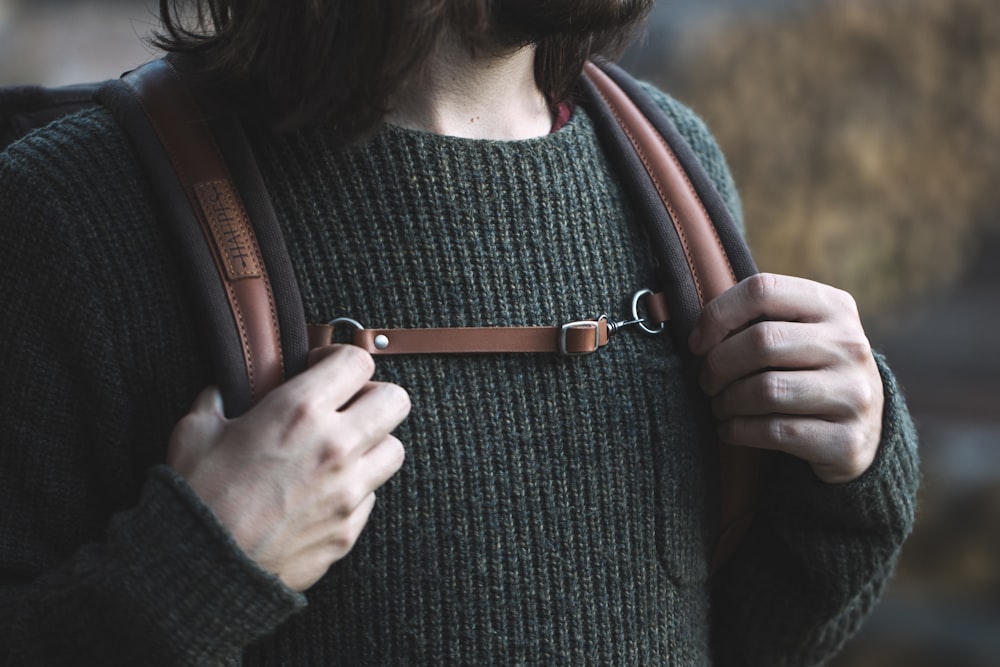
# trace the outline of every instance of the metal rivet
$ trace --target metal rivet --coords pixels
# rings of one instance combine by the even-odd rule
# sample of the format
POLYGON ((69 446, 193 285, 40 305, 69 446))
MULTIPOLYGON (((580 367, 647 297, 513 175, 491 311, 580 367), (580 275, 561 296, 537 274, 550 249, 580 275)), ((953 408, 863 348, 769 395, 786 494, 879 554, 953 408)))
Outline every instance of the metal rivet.
POLYGON ((389 339, 387 336, 379 334, 374 339, 374 344, 377 350, 385 350, 389 345, 389 339))

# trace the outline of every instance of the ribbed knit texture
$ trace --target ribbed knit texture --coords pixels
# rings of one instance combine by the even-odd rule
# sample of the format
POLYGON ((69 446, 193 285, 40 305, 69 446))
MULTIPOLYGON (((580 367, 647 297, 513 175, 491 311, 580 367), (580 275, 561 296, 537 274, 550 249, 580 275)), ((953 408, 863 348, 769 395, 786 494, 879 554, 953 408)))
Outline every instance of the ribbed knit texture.
MULTIPOLYGON (((410 390, 414 411, 397 432, 409 452, 403 470, 383 488, 370 522, 355 549, 301 600, 246 560, 182 482, 157 467, 171 427, 207 381, 209 372, 182 283, 124 141, 104 111, 85 112, 21 143, 0 159, 0 209, 8 214, 0 256, 4 285, 15 282, 12 306, 0 321, 4 357, 12 360, 2 386, 0 497, 15 513, 0 518, 0 645, 17 664, 80 664, 80 656, 100 656, 100 664, 134 664, 145 647, 149 663, 214 664, 241 655, 245 665, 361 665, 365 664, 710 665, 710 618, 719 664, 804 665, 816 663, 842 642, 877 597, 910 524, 916 473, 913 432, 890 375, 884 449, 872 470, 853 484, 829 488, 792 460, 777 459, 757 531, 718 582, 720 595, 713 606, 706 561, 712 545, 713 452, 701 445, 670 340, 625 331, 598 355, 569 359, 541 355, 381 358, 376 376, 410 390), (89 579, 90 570, 118 574, 89 579)), ((546 325, 626 311, 632 292, 651 285, 651 258, 583 112, 578 109, 566 127, 549 137, 510 143, 462 140, 385 127, 365 145, 337 152, 321 130, 265 140, 255 147, 297 272, 307 318, 319 322, 345 315, 378 327, 546 325)), ((659 98, 702 158, 738 218, 738 201, 724 162, 700 121, 667 97, 659 98)))

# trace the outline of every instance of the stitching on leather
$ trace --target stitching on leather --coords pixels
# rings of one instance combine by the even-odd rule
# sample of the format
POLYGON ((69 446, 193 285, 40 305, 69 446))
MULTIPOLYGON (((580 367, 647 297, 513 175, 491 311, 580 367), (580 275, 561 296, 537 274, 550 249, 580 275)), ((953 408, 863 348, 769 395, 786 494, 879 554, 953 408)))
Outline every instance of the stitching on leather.
MULTIPOLYGON (((253 349, 250 345, 246 321, 232 285, 223 276, 223 281, 237 320, 239 333, 245 352, 243 356, 247 366, 248 384, 252 402, 256 396, 256 376, 253 349)), ((187 172, 182 167, 175 148, 166 138, 161 126, 153 115, 149 114, 142 98, 130 82, 124 81, 127 91, 137 102, 156 132, 186 190, 193 185, 187 172)), ((252 237, 254 253, 261 268, 261 275, 268 300, 268 307, 271 324, 275 333, 279 331, 274 303, 274 299, 270 281, 255 234, 252 237)), ((225 177, 235 190, 235 184, 215 140, 209 142, 212 151, 223 166, 225 177)), ((282 348, 279 335, 276 346, 282 377, 286 374, 282 348)), ((181 86, 185 85, 172 65, 164 61, 169 77, 176 79, 181 86)), ((203 216, 197 215, 199 225, 204 229, 203 216)), ((239 202, 245 216, 245 207, 240 197, 239 202)))
MULTIPOLYGON (((640 143, 629 129, 624 125, 619 111, 602 89, 594 82, 595 88, 612 112, 639 156, 662 201, 670 213, 676 230, 681 240, 683 249, 692 274, 701 304, 704 305, 705 299, 700 277, 694 264, 688 242, 678 216, 665 195, 661 182, 654 173, 647 157, 640 143)), ((669 145, 648 119, 640 113, 640 119, 648 128, 652 129, 654 135, 680 173, 689 192, 694 198, 704 215, 711 221, 711 218, 685 170, 669 145)), ((709 226, 716 244, 719 248, 733 282, 738 282, 733 268, 717 230, 713 224, 709 226)))
MULTIPOLYGON (((691 181, 676 155, 673 151, 668 149, 670 157, 679 170, 689 191, 706 217, 711 221, 711 217, 707 211, 702 200, 698 194, 691 181)), ((733 268, 724 247, 715 225, 711 224, 709 227, 716 244, 719 248, 721 252, 721 257, 724 259, 730 275, 734 283, 738 281, 733 268)), ((662 143, 666 146, 665 140, 656 131, 656 135, 662 143)))
MULTIPOLYGON (((237 319, 238 327, 245 350, 252 350, 247 332, 247 328, 245 320, 239 300, 235 293, 235 288, 229 281, 225 281, 227 292, 230 296, 230 302, 237 319)), ((255 362, 252 354, 247 354, 243 356, 247 365, 247 369, 251 401, 252 403, 256 394, 255 373, 255 362)))
MULTIPOLYGON (((130 82, 124 81, 129 93, 137 102, 152 126, 169 157, 175 171, 180 179, 186 195, 194 208, 199 225, 203 229, 203 233, 207 233, 202 216, 198 214, 198 209, 190 199, 186 192, 191 181, 190 177, 178 159, 176 150, 167 138, 155 116, 149 113, 142 97, 130 82)), ((228 298, 236 316, 239 334, 245 351, 250 351, 249 341, 246 329, 246 324, 231 284, 223 276, 223 282, 225 286, 228 298)), ((243 356, 247 366, 248 381, 251 397, 255 395, 256 388, 254 366, 252 356, 245 352, 243 356)), ((217 251, 210 245, 213 258, 217 251)), ((172 67, 168 72, 173 73, 172 67)))
POLYGON ((700 303, 704 306, 704 295, 700 279, 693 261, 689 244, 676 212, 666 196, 659 180, 654 174, 646 156, 632 132, 626 127, 618 110, 601 88, 595 84, 595 88, 615 117, 619 125, 629 139, 648 174, 662 202, 669 212, 680 240, 690 272, 694 281, 700 303))
MULTIPOLYGON (((227 163, 209 129, 210 147, 222 166, 227 182, 232 185, 233 191, 237 196, 237 202, 251 231, 249 239, 252 243, 255 256, 261 268, 261 275, 267 296, 268 308, 272 329, 276 336, 276 350, 283 379, 285 375, 285 367, 278 323, 274 303, 274 299, 269 276, 260 248, 257 238, 242 198, 239 194, 227 163)), ((252 353, 247 360, 250 379, 250 391, 252 402, 256 395, 253 364, 252 353)), ((167 70, 170 76, 176 80, 181 87, 186 87, 178 72, 169 62, 163 61, 167 66, 167 70)), ((241 323, 241 331, 245 331, 245 322, 242 322, 242 313, 240 313, 241 323)), ((248 352, 253 352, 244 333, 248 352)))

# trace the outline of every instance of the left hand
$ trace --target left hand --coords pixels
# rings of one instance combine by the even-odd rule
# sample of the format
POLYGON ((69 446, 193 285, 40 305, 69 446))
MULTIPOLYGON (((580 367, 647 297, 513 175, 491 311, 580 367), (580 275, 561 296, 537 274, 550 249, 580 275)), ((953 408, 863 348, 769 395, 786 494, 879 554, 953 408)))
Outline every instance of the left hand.
POLYGON ((828 483, 843 483, 858 478, 873 462, 880 442, 884 396, 881 378, 853 298, 845 292, 810 280, 761 273, 747 279, 708 303, 689 342, 693 354, 706 356, 700 384, 712 400, 713 411, 720 422, 720 439, 727 444, 779 450, 808 461, 818 478, 828 483))

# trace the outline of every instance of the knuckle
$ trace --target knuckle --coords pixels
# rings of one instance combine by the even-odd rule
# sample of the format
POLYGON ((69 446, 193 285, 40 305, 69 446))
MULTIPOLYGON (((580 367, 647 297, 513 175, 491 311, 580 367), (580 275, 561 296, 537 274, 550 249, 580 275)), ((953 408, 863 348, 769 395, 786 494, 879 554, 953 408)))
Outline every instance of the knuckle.
POLYGON ((793 422, 787 420, 775 418, 770 420, 768 424, 768 437, 770 441, 780 446, 784 446, 788 445, 794 441, 798 435, 799 427, 793 422))
POLYGON ((339 531, 330 538, 330 544, 333 551, 334 561, 344 557, 352 550, 356 542, 358 536, 352 532, 344 531, 339 531))
POLYGON ((861 416, 869 412, 876 401, 876 393, 873 388, 867 383, 862 382, 858 383, 854 383, 851 388, 851 394, 849 398, 850 402, 851 413, 855 416, 861 416))
POLYGON ((777 290, 777 277, 769 273, 759 273, 749 277, 746 281, 746 288, 749 298, 760 304, 768 302, 777 290))
POLYGON ((750 342, 754 353, 766 359, 772 356, 782 345, 784 337, 781 327, 777 323, 771 322, 760 322, 750 328, 750 342))
POLYGON ((327 410, 319 396, 313 392, 306 392, 297 395, 289 410, 290 414, 290 425, 294 428, 309 428, 317 423, 321 417, 327 410))
POLYGON ((335 517, 342 519, 346 519, 352 515, 357 507, 359 501, 363 497, 355 485, 345 485, 332 492, 329 502, 330 508, 335 517))
POLYGON ((873 358, 873 351, 869 340, 865 336, 850 339, 843 344, 843 348, 849 359, 855 362, 864 363, 873 358))
POLYGON ((833 292, 838 303, 845 311, 854 315, 858 315, 858 307, 855 298, 849 292, 834 287, 833 292))
POLYGON ((368 497, 366 496, 355 510, 350 514, 344 517, 330 538, 331 545, 338 553, 338 557, 342 557, 352 550, 367 524, 372 504, 364 502, 368 497))
POLYGON ((790 392, 789 384, 787 380, 783 375, 776 373, 766 373, 761 376, 759 383, 759 398, 763 401, 766 406, 771 407, 784 405, 790 392))
POLYGON ((852 470, 858 470, 864 466, 864 462, 867 456, 867 451, 864 445, 864 435, 859 427, 855 426, 845 426, 842 430, 840 448, 840 456, 843 463, 848 468, 852 470))
POLYGON ((327 439, 323 446, 323 460, 327 462, 330 466, 336 469, 341 467, 349 460, 354 447, 352 441, 352 437, 345 433, 341 433, 334 437, 327 439))

